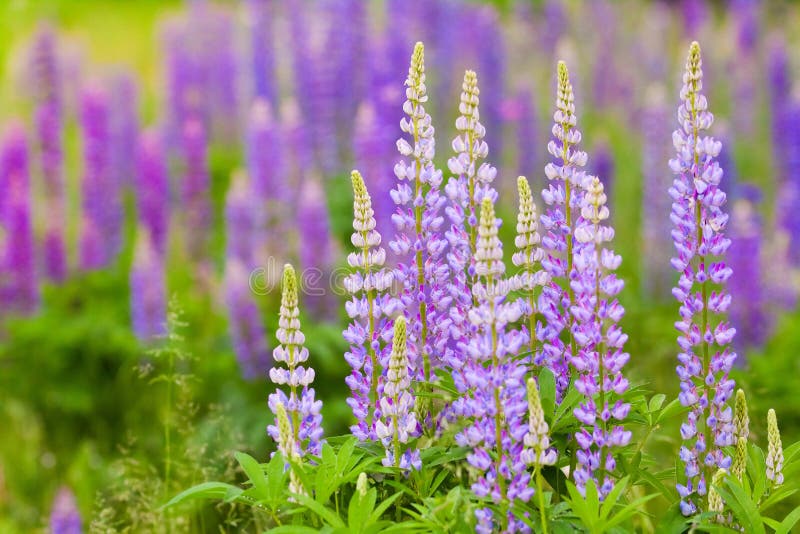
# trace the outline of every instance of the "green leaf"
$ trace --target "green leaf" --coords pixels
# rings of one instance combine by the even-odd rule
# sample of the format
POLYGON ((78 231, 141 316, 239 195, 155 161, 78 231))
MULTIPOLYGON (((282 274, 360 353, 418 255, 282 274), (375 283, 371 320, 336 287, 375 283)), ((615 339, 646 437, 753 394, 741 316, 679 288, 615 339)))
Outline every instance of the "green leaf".
POLYGON ((329 525, 338 528, 344 528, 345 525, 342 519, 338 516, 334 510, 328 508, 304 494, 294 494, 293 492, 292 496, 296 501, 298 503, 314 513, 329 525))
MULTIPOLYGON (((608 518, 613 508, 617 503, 621 495, 627 487, 629 479, 628 477, 624 477, 617 482, 604 500, 599 510, 599 516, 604 519, 608 518)), ((588 497, 588 490, 587 495, 588 497)))
POLYGON ((555 409, 556 389, 555 379, 553 373, 548 368, 544 367, 540 370, 538 377, 539 394, 545 417, 548 422, 552 421, 555 409))
POLYGON ((654 412, 660 410, 663 404, 666 399, 666 395, 660 393, 653 396, 650 400, 648 404, 648 408, 650 412, 654 412))
POLYGON ((207 499, 223 499, 228 497, 232 494, 239 495, 244 492, 241 488, 222 482, 206 482, 192 487, 178 494, 160 508, 162 510, 181 503, 194 500, 207 499))
POLYGON ((384 513, 402 494, 402 492, 398 492, 383 501, 372 513, 370 518, 370 522, 374 522, 378 520, 384 513))
POLYGON ((271 534, 318 534, 319 530, 311 527, 299 525, 284 525, 267 530, 271 534))
POLYGON ((720 494, 724 498, 726 504, 733 512, 739 522, 746 532, 754 534, 765 534, 764 525, 756 505, 747 495, 744 489, 735 481, 728 480, 726 484, 722 487, 717 488, 720 494))
POLYGON ((783 520, 778 527, 772 527, 776 529, 776 534, 789 534, 800 519, 800 507, 797 507, 790 513, 783 520))
POLYGON ((351 497, 348 508, 348 526, 351 532, 360 532, 368 525, 368 521, 373 511, 377 495, 376 488, 372 488, 367 491, 366 495, 362 496, 357 490, 351 497))
POLYGON ((655 420, 655 424, 658 424, 663 421, 687 412, 688 412, 688 408, 682 405, 677 398, 667 404, 661 411, 655 420))
POLYGON ((260 464, 248 454, 241 452, 236 452, 234 456, 248 477, 253 486, 254 490, 252 496, 258 500, 268 500, 270 495, 268 480, 260 464))

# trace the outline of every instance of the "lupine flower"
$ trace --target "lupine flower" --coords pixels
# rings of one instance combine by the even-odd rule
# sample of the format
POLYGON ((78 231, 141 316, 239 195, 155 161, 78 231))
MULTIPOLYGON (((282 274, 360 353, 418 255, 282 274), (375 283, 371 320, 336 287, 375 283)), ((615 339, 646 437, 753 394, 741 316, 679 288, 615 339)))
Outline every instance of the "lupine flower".
POLYGON ((298 253, 301 269, 306 273, 314 273, 315 279, 306 278, 311 285, 305 288, 307 296, 306 308, 312 318, 334 320, 337 315, 338 301, 330 286, 336 258, 338 256, 330 226, 330 220, 325 193, 319 179, 313 176, 306 179, 301 190, 297 212, 297 228, 299 232, 299 249, 298 253))
POLYGON ((498 156, 497 161, 501 160, 503 152, 503 123, 501 109, 505 91, 504 82, 506 75, 506 49, 504 39, 504 32, 500 29, 499 16, 493 6, 483 6, 477 10, 471 23, 467 27, 474 28, 475 37, 477 69, 482 75, 484 93, 489 95, 483 107, 483 116, 490 143, 498 156))
MULTIPOLYGON (((273 413, 278 417, 279 406, 283 406, 287 412, 291 429, 292 443, 300 457, 310 454, 319 456, 321 449, 322 430, 321 400, 315 400, 315 390, 309 387, 315 376, 314 368, 304 367, 302 363, 308 361, 308 351, 304 346, 305 337, 300 329, 297 280, 293 266, 286 264, 283 271, 282 290, 279 324, 276 334, 279 344, 273 351, 273 359, 276 365, 271 368, 269 373, 271 381, 278 386, 288 386, 288 393, 279 387, 269 397, 269 406, 273 413), (280 363, 284 364, 285 368, 276 366, 280 363)), ((291 456, 286 452, 291 450, 287 444, 285 436, 281 442, 279 431, 280 420, 276 417, 276 425, 270 425, 266 430, 276 442, 284 444, 281 450, 287 458, 291 456)))
POLYGON ((758 38, 760 22, 759 18, 759 2, 752 0, 731 0, 730 5, 730 13, 737 32, 735 59, 731 65, 731 74, 733 90, 733 101, 736 111, 732 116, 734 127, 737 135, 745 139, 751 139, 755 129, 755 111, 757 107, 752 104, 756 98, 756 81, 759 77, 756 53, 756 45, 758 38))
POLYGON ((696 38, 708 18, 708 9, 704 0, 682 0, 681 12, 683 19, 683 27, 687 36, 691 38, 696 38))
POLYGON ((736 331, 723 318, 732 300, 723 287, 733 271, 721 260, 731 243, 723 234, 728 218, 722 209, 727 197, 720 187, 722 171, 714 160, 721 148, 720 142, 698 134, 712 125, 713 115, 707 111, 707 101, 702 92, 702 66, 699 45, 694 41, 690 48, 681 93, 682 102, 678 112, 681 127, 672 134, 678 158, 670 160, 670 168, 677 175, 669 192, 673 202, 671 218, 674 225, 672 235, 677 253, 671 264, 682 275, 672 293, 680 303, 680 320, 675 325, 680 334, 677 373, 681 382, 679 398, 683 405, 690 408, 687 421, 681 426, 681 436, 686 443, 681 447, 680 458, 685 467, 686 485, 678 484, 681 500, 681 511, 686 515, 694 514, 700 505, 697 498, 706 494, 712 472, 719 468, 728 469, 732 461, 722 448, 735 444, 731 409, 728 405, 735 383, 728 375, 737 355, 728 347, 736 331), (722 317, 719 322, 711 322, 712 313, 722 317))
MULTIPOLYGON (((606 197, 613 200, 613 193, 615 182, 615 167, 613 155, 607 142, 600 142, 593 149, 593 157, 591 165, 591 174, 598 177, 602 183, 606 197)), ((663 195, 663 190, 659 192, 663 195)))
POLYGON ((538 230, 538 215, 526 177, 520 176, 518 180, 518 187, 519 205, 516 230, 517 234, 515 241, 516 251, 512 257, 512 263, 522 271, 515 277, 518 284, 518 288, 523 294, 519 303, 523 311, 523 317, 527 319, 527 332, 529 339, 529 347, 531 360, 534 365, 538 366, 543 364, 542 355, 537 337, 538 331, 536 317, 538 312, 537 303, 537 288, 547 284, 549 277, 548 273, 540 268, 544 253, 540 246, 541 242, 541 237, 538 230))
POLYGON ((788 55, 785 42, 780 38, 775 38, 770 44, 767 66, 768 92, 769 97, 773 155, 775 159, 779 183, 784 183, 790 170, 787 166, 784 148, 780 146, 788 127, 788 115, 791 99, 791 80, 788 55))
POLYGON ((136 146, 139 136, 138 97, 137 82, 131 73, 120 73, 113 78, 111 83, 110 102, 111 106, 110 115, 110 130, 111 140, 110 157, 112 172, 112 182, 119 188, 132 186, 135 177, 137 162, 135 152, 130 148, 136 146))
POLYGON ((135 245, 133 263, 130 274, 130 291, 131 313, 133 332, 142 343, 150 342, 166 334, 167 316, 167 310, 164 256, 157 250, 147 227, 140 227, 135 245))
POLYGON ((800 168, 800 101, 793 101, 786 111, 786 129, 782 132, 783 156, 778 161, 783 161, 785 166, 788 171, 784 181, 779 187, 779 193, 776 214, 780 231, 785 235, 786 240, 788 264, 792 267, 800 266, 800 208, 800 172, 796 171, 800 168))
POLYGON ((562 398, 570 382, 569 362, 578 350, 572 332, 572 316, 568 310, 576 303, 572 288, 563 289, 559 282, 572 279, 574 268, 573 261, 574 233, 583 197, 582 185, 586 174, 580 169, 586 165, 588 155, 576 147, 581 139, 581 133, 576 127, 574 96, 566 65, 563 61, 558 63, 558 86, 553 130, 554 139, 548 143, 548 152, 556 159, 556 163, 548 163, 544 171, 550 182, 548 188, 542 191, 542 198, 548 207, 540 219, 543 229, 542 244, 545 254, 541 264, 550 277, 550 283, 544 287, 539 302, 539 310, 547 321, 541 333, 543 344, 543 362, 555 373, 558 397, 562 398), (561 338, 561 334, 566 328, 568 337, 567 344, 561 338))
POLYGON ((160 133, 154 130, 148 130, 141 134, 138 145, 138 173, 134 183, 139 224, 147 229, 155 248, 159 254, 165 255, 167 246, 169 219, 169 180, 166 159, 160 133))
POLYGON ((278 84, 275 76, 274 33, 275 7, 272 0, 248 0, 247 4, 248 10, 248 21, 250 33, 250 40, 249 55, 253 88, 252 87, 253 96, 257 99, 261 99, 269 103, 272 109, 276 109, 278 105, 278 84))
POLYGON ((188 233, 185 237, 190 257, 195 260, 206 257, 208 233, 211 226, 210 181, 207 159, 207 142, 206 132, 202 122, 196 119, 190 119, 185 124, 183 130, 183 151, 185 167, 181 193, 185 216, 184 227, 188 233))
POLYGON ((764 283, 761 266, 761 255, 762 241, 761 220, 756 210, 756 203, 760 196, 760 191, 752 186, 740 188, 744 193, 733 202, 731 218, 731 244, 729 254, 729 265, 738 275, 730 280, 730 294, 733 301, 730 310, 731 323, 736 329, 737 334, 735 345, 739 352, 754 348, 761 348, 766 340, 769 328, 769 319, 765 308, 764 283))
POLYGON ((616 298, 624 284, 614 273, 621 263, 621 257, 603 244, 613 240, 614 230, 602 223, 610 217, 603 186, 598 177, 587 177, 580 218, 574 233, 575 241, 574 258, 575 276, 571 278, 570 285, 575 296, 575 304, 570 310, 573 317, 573 334, 578 350, 569 361, 579 374, 574 386, 586 399, 572 412, 584 427, 574 435, 579 449, 576 454, 578 465, 573 475, 578 489, 582 493, 588 480, 595 480, 601 498, 609 493, 615 484, 609 474, 617 467, 612 448, 625 446, 630 442, 631 434, 622 424, 630 411, 630 405, 619 398, 628 389, 628 382, 621 370, 630 357, 623 350, 628 337, 617 324, 625 310, 616 298))
POLYGON ((544 466, 556 464, 557 451, 550 446, 549 435, 549 427, 545 419, 538 388, 534 379, 530 377, 527 382, 528 416, 528 431, 525 436, 524 443, 526 448, 523 452, 523 461, 528 465, 544 466))
POLYGON ((3 203, 0 207, 0 222, 4 231, 3 247, 0 268, 0 288, 2 292, 4 308, 20 314, 30 314, 37 308, 39 301, 39 293, 36 276, 34 238, 31 210, 31 195, 28 146, 22 124, 12 123, 5 132, 0 149, 0 185, 3 203))
MULTIPOLYGON (((445 234, 449 247, 446 256, 451 274, 450 282, 447 286, 447 297, 450 307, 448 315, 442 319, 442 328, 449 331, 450 341, 445 351, 445 363, 452 369, 456 388, 462 392, 467 390, 464 353, 467 341, 471 336, 472 326, 468 319, 468 313, 473 304, 469 289, 473 284, 476 276, 475 265, 475 254, 477 246, 478 225, 476 205, 485 197, 496 198, 497 194, 490 186, 497 172, 488 162, 481 162, 488 153, 488 145, 483 139, 485 131, 479 119, 479 92, 475 71, 465 71, 459 108, 460 115, 456 121, 457 135, 452 143, 455 154, 448 162, 449 169, 455 175, 449 180, 445 190, 450 202, 445 211, 451 223, 450 228, 445 234)), ((458 414, 463 408, 461 399, 457 399, 452 407, 458 414)))
POLYGON ((747 452, 747 439, 743 437, 737 437, 736 446, 731 468, 731 472, 736 479, 741 483, 743 479, 746 472, 747 452))
POLYGON ((225 301, 229 316, 229 330, 235 354, 243 376, 247 381, 259 377, 269 369, 272 363, 269 355, 266 334, 260 311, 254 300, 250 285, 249 270, 239 257, 229 256, 226 263, 224 283, 225 293, 225 301))
POLYGON ((50 534, 81 534, 83 531, 81 518, 74 495, 70 489, 66 487, 62 487, 57 493, 54 500, 50 516, 49 530, 50 534))
POLYGON ((50 27, 42 27, 37 35, 32 55, 34 86, 37 92, 37 107, 34 118, 35 132, 39 151, 40 167, 47 205, 47 227, 45 231, 43 260, 45 276, 51 281, 60 282, 65 279, 67 272, 66 252, 63 233, 65 224, 63 163, 62 141, 63 131, 63 115, 61 75, 61 66, 57 58, 55 33, 50 27))
MULTIPOLYGON (((472 448, 466 460, 479 473, 471 488, 480 497, 487 497, 507 512, 510 503, 516 500, 527 502, 534 492, 529 486, 530 475, 526 469, 526 459, 531 459, 523 453, 525 437, 528 431, 525 377, 528 358, 515 358, 520 348, 527 340, 525 334, 508 326, 520 318, 522 312, 518 302, 504 302, 512 283, 503 278, 505 270, 502 257, 502 244, 498 237, 499 220, 495 218, 492 198, 484 197, 482 201, 475 267, 478 278, 473 288, 477 304, 469 311, 469 318, 475 330, 469 341, 466 352, 469 367, 465 373, 469 390, 464 412, 469 418, 466 427, 457 434, 455 439, 460 446, 472 448)), ((517 524, 517 519, 505 516, 501 518, 502 524, 517 524)))
POLYGON ((122 208, 119 184, 115 182, 111 169, 109 102, 105 90, 98 86, 90 86, 82 93, 81 108, 81 121, 83 129, 84 151, 84 172, 82 185, 84 226, 82 229, 80 263, 83 270, 92 270, 107 267, 119 251, 122 243, 122 208))
POLYGON ((748 439, 749 435, 749 416, 746 398, 744 391, 742 389, 738 389, 736 393, 734 417, 734 427, 736 437, 748 439))
POLYGON ((380 415, 375 421, 374 428, 375 434, 387 451, 382 461, 383 465, 406 471, 413 469, 420 470, 422 466, 418 449, 408 446, 409 441, 422 433, 414 411, 415 400, 409 373, 406 320, 404 316, 400 316, 394 321, 392 347, 385 373, 385 380, 379 403, 380 415))
POLYGON ((387 366, 386 348, 392 331, 391 317, 396 309, 396 302, 388 292, 393 280, 392 272, 384 268, 386 253, 381 246, 381 235, 376 229, 376 223, 370 195, 359 172, 354 170, 351 175, 354 195, 354 211, 352 243, 357 250, 348 255, 348 264, 354 270, 345 280, 345 287, 352 298, 345 307, 352 322, 344 332, 344 337, 350 344, 350 350, 344 355, 353 372, 345 379, 353 394, 347 401, 357 421, 351 428, 352 433, 362 441, 376 439, 374 423, 377 415, 379 393, 381 389, 381 368, 387 366))
POLYGON ((227 195, 225 205, 226 237, 226 258, 233 258, 239 261, 244 269, 252 269, 256 264, 255 252, 258 240, 260 236, 258 232, 258 212, 260 207, 253 195, 252 184, 247 174, 243 172, 236 172, 232 177, 232 183, 227 195))
POLYGON ((782 484, 784 480, 783 469, 784 457, 781 438, 774 409, 769 409, 767 418, 768 426, 768 453, 766 457, 766 478, 771 481, 774 486, 778 486, 782 484))
POLYGON ((406 101, 403 109, 407 116, 401 122, 401 130, 412 138, 413 145, 403 137, 397 141, 398 150, 405 160, 397 163, 394 169, 399 182, 391 193, 397 209, 393 217, 397 232, 389 246, 398 259, 397 277, 402 284, 401 300, 408 323, 409 360, 415 375, 429 381, 433 379, 431 356, 442 354, 448 333, 439 327, 447 312, 448 301, 443 293, 448 280, 448 265, 443 261, 446 244, 442 228, 445 219, 440 213, 447 200, 439 191, 443 174, 433 166, 435 152, 434 129, 424 106, 428 99, 425 81, 424 50, 422 43, 418 41, 413 53, 406 83, 406 101))
POLYGON ((670 114, 665 104, 664 92, 662 86, 653 86, 647 91, 646 104, 641 116, 643 192, 642 197, 642 213, 648 214, 642 218, 642 251, 643 283, 646 294, 651 298, 662 300, 669 295, 669 288, 673 282, 673 274, 669 268, 670 222, 668 216, 670 209, 670 198, 663 193, 669 188, 670 182, 669 173, 663 171, 663 162, 669 159, 669 145, 663 141, 669 137, 670 114))

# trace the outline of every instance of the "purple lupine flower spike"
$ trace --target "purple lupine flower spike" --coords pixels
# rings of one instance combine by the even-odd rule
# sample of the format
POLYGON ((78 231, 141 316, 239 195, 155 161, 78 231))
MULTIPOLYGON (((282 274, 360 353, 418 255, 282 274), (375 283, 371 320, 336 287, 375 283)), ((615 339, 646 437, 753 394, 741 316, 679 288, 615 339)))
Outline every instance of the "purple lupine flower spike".
POLYGON ((587 155, 577 147, 581 140, 581 133, 576 127, 574 96, 566 65, 563 61, 558 63, 558 86, 553 130, 554 139, 548 143, 548 151, 556 161, 545 166, 545 173, 550 182, 548 188, 542 191, 542 197, 547 208, 539 219, 543 229, 542 248, 546 251, 541 265, 549 275, 551 280, 544 288, 539 300, 539 309, 546 321, 542 334, 543 361, 553 372, 556 378, 558 397, 562 397, 570 383, 569 361, 578 352, 572 331, 572 317, 568 310, 575 304, 574 292, 568 284, 565 290, 558 282, 573 279, 573 266, 574 232, 582 203, 585 172, 580 169, 586 165, 587 155), (561 334, 566 328, 567 342, 562 341, 561 334))
POLYGON ((533 97, 529 89, 523 89, 518 92, 516 99, 517 114, 516 118, 517 160, 517 175, 522 176, 532 176, 535 170, 539 168, 540 157, 539 153, 540 139, 537 124, 537 116, 533 104, 533 97))
POLYGON ((40 161, 40 168, 47 206, 47 226, 45 230, 43 261, 45 278, 59 283, 65 279, 67 272, 66 250, 64 241, 65 211, 63 167, 63 115, 61 71, 56 51, 56 35, 50 27, 44 27, 39 31, 34 45, 33 54, 34 86, 38 94, 34 121, 40 161))
POLYGON ((4 248, 2 255, 0 289, 2 293, 4 308, 16 313, 29 314, 34 312, 39 302, 39 291, 36 279, 34 237, 31 210, 31 195, 28 146, 22 124, 12 123, 5 132, 0 149, 0 185, 2 189, 2 204, 0 208, 0 219, 4 232, 4 248))
POLYGON ((265 330, 260 311, 254 299, 250 284, 250 271, 245 263, 239 258, 235 256, 229 256, 226 263, 224 280, 225 302, 228 310, 229 324, 229 330, 235 354, 243 377, 247 380, 253 380, 263 375, 272 366, 272 359, 269 352, 265 330))
MULTIPOLYGON (((505 269, 501 242, 498 236, 499 220, 495 216, 492 199, 487 196, 481 202, 479 233, 475 261, 477 280, 472 289, 477 304, 469 312, 469 319, 475 330, 466 348, 469 369, 464 373, 469 391, 465 400, 465 413, 470 415, 468 425, 455 436, 459 446, 472 448, 466 459, 480 473, 472 488, 476 495, 490 499, 507 512, 514 501, 528 502, 534 490, 529 486, 530 476, 526 469, 526 456, 524 452, 524 439, 528 432, 526 389, 527 358, 516 358, 521 346, 527 341, 527 335, 508 326, 521 318, 522 311, 517 301, 504 302, 513 284, 504 278, 505 269)), ((504 525, 510 524, 519 526, 519 521, 509 513, 498 519, 504 525)))
POLYGON ((677 372, 681 382, 679 398, 682 404, 690 409, 687 420, 681 427, 681 435, 685 443, 680 450, 686 482, 677 486, 681 499, 681 512, 690 516, 705 507, 701 500, 707 492, 713 473, 719 468, 728 469, 732 461, 722 448, 734 444, 732 414, 728 401, 733 392, 734 380, 728 375, 737 355, 728 347, 736 331, 724 318, 732 299, 723 287, 733 271, 721 260, 731 243, 723 234, 729 218, 722 209, 727 197, 719 187, 723 172, 714 159, 719 153, 722 144, 710 137, 697 135, 712 125, 713 116, 707 109, 707 101, 702 92, 702 66, 699 44, 693 41, 687 61, 678 113, 681 127, 672 134, 677 156, 668 163, 676 176, 670 191, 673 201, 671 218, 675 227, 672 232, 676 253, 670 262, 681 275, 673 294, 680 303, 681 320, 675 323, 680 334, 677 372))
POLYGON ((761 192, 755 185, 743 184, 738 189, 739 193, 733 204, 731 214, 731 244, 729 252, 730 266, 737 275, 730 280, 730 293, 732 300, 730 311, 731 322, 737 333, 734 344, 740 356, 750 349, 761 349, 769 333, 770 323, 767 313, 764 291, 764 279, 761 266, 762 256, 762 223, 757 211, 757 205, 761 198, 761 192))
POLYGON ((386 453, 382 461, 383 465, 407 472, 412 469, 420 470, 422 467, 419 450, 408 445, 409 441, 422 433, 414 411, 415 402, 414 393, 411 387, 407 349, 407 337, 406 320, 404 316, 400 316, 394 321, 393 330, 392 347, 384 375, 384 381, 379 403, 380 415, 375 422, 375 434, 386 449, 386 453))
POLYGON ((354 170, 351 175, 354 195, 354 210, 352 244, 357 250, 348 254, 348 264, 353 270, 345 280, 345 288, 352 297, 346 304, 346 311, 352 321, 343 334, 351 347, 344 357, 353 370, 345 380, 353 394, 347 401, 356 419, 356 424, 351 426, 352 433, 361 441, 378 439, 375 433, 375 422, 380 413, 378 406, 383 378, 381 368, 388 366, 387 346, 392 332, 392 318, 398 303, 389 293, 393 280, 393 272, 384 267, 386 254, 381 246, 381 237, 376 228, 376 222, 371 199, 360 173, 354 170))
POLYGON ((81 236, 80 266, 85 270, 93 270, 107 267, 121 248, 122 214, 120 189, 114 181, 111 166, 109 103, 107 94, 100 86, 92 85, 83 90, 81 102, 81 119, 84 143, 84 172, 82 185, 83 225, 81 236))
POLYGON ((139 224, 147 229, 156 250, 162 255, 166 254, 169 225, 169 207, 170 203, 169 184, 166 156, 160 132, 153 130, 147 130, 140 135, 138 146, 137 164, 138 170, 134 184, 139 224))
POLYGON ((375 105, 370 100, 361 105, 356 118, 353 149, 357 167, 363 171, 366 176, 368 189, 377 193, 372 200, 374 207, 377 231, 383 236, 391 235, 393 230, 392 215, 394 204, 389 193, 394 181, 394 177, 391 171, 392 163, 396 153, 394 143, 390 135, 396 125, 382 124, 375 105))
POLYGON ((275 76, 276 71, 274 49, 274 30, 275 6, 273 0, 248 0, 247 4, 248 10, 248 20, 250 35, 249 59, 250 59, 252 83, 252 94, 257 99, 261 99, 269 103, 272 109, 277 109, 279 94, 277 80, 275 76))
POLYGON ((190 119, 184 124, 183 133, 183 151, 185 167, 181 193, 185 214, 185 220, 184 227, 187 233, 185 238, 190 257, 196 261, 205 258, 208 252, 207 247, 208 234, 211 226, 210 181, 207 159, 208 142, 205 128, 199 119, 190 119))
POLYGON ((401 122, 401 130, 410 137, 413 145, 403 137, 397 141, 398 151, 405 158, 394 167, 398 182, 391 195, 398 208, 393 217, 397 232, 390 246, 398 261, 397 275, 402 285, 401 300, 408 323, 408 346, 409 360, 415 375, 430 382, 434 377, 432 370, 439 362, 431 359, 442 354, 447 340, 447 332, 439 328, 447 312, 448 302, 443 294, 449 276, 447 264, 443 260, 447 243, 443 235, 443 217, 440 213, 448 199, 439 193, 443 174, 436 169, 432 161, 435 154, 434 128, 424 106, 428 99, 425 80, 424 47, 419 41, 415 47, 406 84, 406 101, 403 109, 407 116, 401 122))
POLYGON ((484 93, 490 97, 485 100, 483 108, 483 116, 489 143, 493 148, 498 163, 502 161, 503 153, 503 122, 501 108, 505 92, 506 58, 505 45, 497 11, 492 6, 486 6, 479 9, 475 17, 477 56, 478 71, 482 76, 484 93))
POLYGON ((134 77, 129 73, 121 73, 112 79, 111 98, 111 156, 112 178, 117 187, 128 187, 132 186, 136 172, 136 162, 135 151, 130 148, 136 146, 139 134, 138 99, 138 89, 134 77))
MULTIPOLYGON (((269 395, 269 407, 274 414, 278 415, 278 405, 285 407, 290 423, 294 445, 299 456, 320 454, 323 431, 321 410, 322 402, 315 399, 315 391, 310 386, 315 376, 314 368, 301 365, 308 360, 308 351, 304 346, 305 337, 300 328, 298 300, 298 284, 294 268, 287 263, 283 270, 282 291, 279 325, 276 336, 280 344, 273 350, 274 365, 269 372, 271 381, 277 386, 286 386, 288 391, 277 387, 275 392, 269 395), (286 367, 277 367, 281 363, 286 367)), ((267 431, 276 442, 280 442, 280 435, 276 417, 276 424, 268 426, 267 431)))
POLYGON ((602 499, 615 486, 611 474, 617 467, 612 449, 628 445, 632 434, 622 425, 630 410, 630 405, 620 399, 628 388, 628 382, 621 370, 630 358, 623 348, 628 336, 617 326, 625 311, 615 296, 622 290, 623 283, 614 273, 622 259, 604 244, 613 239, 614 229, 603 224, 609 217, 603 185, 599 177, 587 177, 585 195, 578 224, 575 230, 575 276, 569 281, 575 295, 575 304, 570 310, 573 317, 573 335, 579 351, 570 360, 578 375, 574 386, 586 399, 572 412, 583 426, 574 436, 579 449, 576 453, 577 463, 574 478, 578 490, 585 493, 585 485, 590 479, 594 480, 602 499))
POLYGON ((653 86, 647 90, 646 103, 641 115, 640 127, 642 139, 642 170, 643 176, 642 213, 648 214, 642 220, 642 259, 644 292, 651 298, 663 301, 669 294, 669 289, 673 282, 673 274, 669 267, 670 228, 669 224, 670 198, 663 193, 669 188, 670 182, 669 174, 663 170, 663 162, 669 159, 669 146, 663 142, 669 135, 669 118, 671 114, 666 107, 664 89, 660 86, 653 86))
POLYGON ((299 246, 298 255, 302 271, 308 275, 306 279, 306 308, 313 319, 334 321, 337 315, 338 300, 335 293, 329 290, 337 254, 335 242, 331 233, 330 218, 323 185, 318 178, 313 176, 306 179, 302 186, 297 211, 297 228, 299 232, 299 246))
POLYGON ((164 256, 157 249, 147 227, 140 226, 134 250, 134 256, 130 274, 130 291, 131 313, 133 332, 142 343, 149 343, 166 334, 167 310, 165 272, 164 256))
POLYGON ((784 40, 777 37, 771 40, 767 65, 768 90, 770 109, 770 113, 773 153, 776 163, 779 184, 784 184, 790 171, 787 165, 782 140, 788 129, 788 113, 791 100, 791 81, 789 60, 784 40))
POLYGON ((63 487, 58 490, 54 499, 50 516, 49 527, 50 534, 80 534, 83 532, 82 525, 82 521, 75 497, 72 491, 67 487, 63 487))
POLYGON ((259 239, 257 214, 259 210, 259 204, 252 194, 252 184, 247 173, 239 172, 233 174, 231 186, 226 197, 225 210, 226 232, 226 257, 238 259, 246 270, 255 267, 256 261, 255 251, 259 239))

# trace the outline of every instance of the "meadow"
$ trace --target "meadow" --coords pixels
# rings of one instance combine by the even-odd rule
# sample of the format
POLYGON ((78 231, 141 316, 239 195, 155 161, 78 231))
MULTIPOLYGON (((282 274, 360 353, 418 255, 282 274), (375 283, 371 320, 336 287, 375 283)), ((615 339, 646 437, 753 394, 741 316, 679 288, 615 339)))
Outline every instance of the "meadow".
POLYGON ((798 90, 800 8, 791 2, 681 0, 672 2, 550 0, 486 2, 452 0, 10 1, 0 6, 0 464, 0 532, 793 532, 800 522, 800 413, 798 359, 800 348, 800 94, 798 90))

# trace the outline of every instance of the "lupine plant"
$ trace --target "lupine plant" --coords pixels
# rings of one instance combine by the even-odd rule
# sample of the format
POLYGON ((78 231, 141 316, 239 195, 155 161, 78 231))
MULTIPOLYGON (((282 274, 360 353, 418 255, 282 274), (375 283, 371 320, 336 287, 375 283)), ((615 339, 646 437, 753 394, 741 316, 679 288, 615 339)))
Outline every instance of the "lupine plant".
POLYGON ((767 414, 768 446, 766 455, 753 441, 744 391, 736 392, 735 412, 729 403, 735 385, 729 374, 736 356, 729 347, 735 331, 724 318, 731 301, 723 286, 733 274, 722 258, 728 248, 721 170, 716 160, 721 143, 701 134, 713 123, 704 94, 699 44, 690 46, 673 143, 678 155, 668 163, 676 177, 669 191, 676 254, 671 263, 681 274, 673 293, 680 303, 678 373, 681 394, 669 404, 659 393, 648 400, 642 385, 631 385, 623 371, 630 358, 621 321, 625 310, 618 299, 625 283, 615 274, 623 259, 609 247, 614 235, 603 177, 588 174, 575 112, 575 98, 566 65, 560 61, 552 141, 547 146, 555 161, 543 169, 550 183, 541 194, 547 209, 539 215, 527 178, 519 176, 513 275, 506 272, 492 180, 498 172, 483 160, 488 151, 478 110, 477 74, 469 69, 464 76, 446 196, 440 192, 441 174, 434 166, 434 131, 424 105, 428 100, 422 43, 415 45, 407 80, 401 138, 397 145, 403 160, 394 167, 399 180, 392 192, 397 232, 388 252, 383 248, 370 195, 359 171, 352 171, 353 217, 345 309, 352 322, 344 332, 353 423, 348 436, 322 439, 321 404, 310 385, 315 376, 300 328, 297 279, 293 267, 285 266, 272 380, 279 387, 268 399, 276 421, 268 430, 278 449, 263 471, 251 457, 237 456, 253 485, 245 490, 223 483, 206 483, 176 496, 169 504, 214 496, 268 510, 274 531, 305 531, 303 524, 363 532, 453 531, 506 532, 616 531, 623 527, 647 524, 646 502, 660 496, 673 502, 667 518, 676 530, 729 528, 763 532, 765 526, 786 533, 800 518, 796 511, 780 522, 760 512, 789 497, 786 472, 799 468, 800 445, 783 450, 774 409, 767 414), (646 440, 663 422, 683 414, 678 468, 665 473, 651 474, 633 433, 646 440), (677 478, 676 492, 662 481, 677 478), (347 515, 340 504, 349 496, 347 515))

